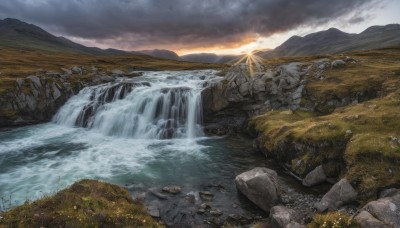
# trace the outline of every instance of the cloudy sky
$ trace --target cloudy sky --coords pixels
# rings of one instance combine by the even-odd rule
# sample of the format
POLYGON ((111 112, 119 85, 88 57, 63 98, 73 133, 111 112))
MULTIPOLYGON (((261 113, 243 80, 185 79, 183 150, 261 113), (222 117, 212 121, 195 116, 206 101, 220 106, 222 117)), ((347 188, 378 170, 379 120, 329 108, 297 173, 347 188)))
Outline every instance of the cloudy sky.
POLYGON ((116 48, 125 50, 162 49, 169 49, 181 54, 186 54, 196 52, 214 52, 220 54, 238 54, 257 49, 274 48, 293 35, 303 35, 317 31, 335 27, 347 32, 358 33, 372 25, 382 25, 392 23, 400 23, 400 0, 247 0, 97 0, 0 0, 0 19, 11 17, 35 24, 56 35, 64 36, 76 42, 89 46, 97 46, 103 48, 116 48))

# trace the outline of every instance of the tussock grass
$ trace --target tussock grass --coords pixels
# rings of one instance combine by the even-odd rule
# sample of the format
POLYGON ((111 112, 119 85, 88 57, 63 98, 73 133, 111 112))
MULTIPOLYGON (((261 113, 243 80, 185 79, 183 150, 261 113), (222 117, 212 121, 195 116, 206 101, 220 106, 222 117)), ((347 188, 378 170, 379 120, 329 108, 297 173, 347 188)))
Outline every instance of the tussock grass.
POLYGON ((48 197, 32 202, 28 202, 9 211, 0 214, 0 227, 160 227, 162 226, 150 217, 144 207, 139 203, 134 201, 127 190, 118 186, 105 183, 93 180, 82 180, 74 184, 68 188, 59 192, 53 196, 48 197))
POLYGON ((331 213, 323 214, 316 214, 313 219, 311 223, 306 226, 309 228, 357 228, 361 226, 355 222, 349 215, 339 212, 329 212, 331 213))
POLYGON ((272 111, 254 118, 249 122, 262 134, 260 138, 267 150, 274 152, 279 159, 291 159, 293 169, 303 175, 310 171, 317 166, 332 161, 344 161, 347 170, 342 170, 342 174, 357 184, 362 197, 369 198, 374 198, 380 188, 396 185, 400 185, 400 89, 382 98, 374 99, 366 102, 337 109, 332 114, 324 116, 317 116, 311 113, 296 111, 272 111), (303 166, 297 167, 300 160, 303 166))

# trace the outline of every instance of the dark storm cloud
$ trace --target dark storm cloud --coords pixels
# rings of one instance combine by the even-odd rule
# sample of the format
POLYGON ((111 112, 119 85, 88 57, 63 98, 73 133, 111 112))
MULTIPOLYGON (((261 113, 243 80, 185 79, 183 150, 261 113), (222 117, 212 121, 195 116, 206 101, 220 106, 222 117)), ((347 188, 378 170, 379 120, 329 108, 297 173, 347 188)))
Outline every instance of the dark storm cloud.
POLYGON ((137 49, 154 46, 195 47, 213 46, 217 45, 228 46, 248 40, 254 39, 258 36, 267 36, 275 33, 287 31, 301 25, 317 25, 325 23, 364 7, 374 2, 374 0, 247 0, 149 0, 67 0, 0 0, 0 18, 11 17, 16 18, 43 26, 53 32, 70 36, 94 40, 98 43, 110 43, 117 47, 121 47, 137 49))

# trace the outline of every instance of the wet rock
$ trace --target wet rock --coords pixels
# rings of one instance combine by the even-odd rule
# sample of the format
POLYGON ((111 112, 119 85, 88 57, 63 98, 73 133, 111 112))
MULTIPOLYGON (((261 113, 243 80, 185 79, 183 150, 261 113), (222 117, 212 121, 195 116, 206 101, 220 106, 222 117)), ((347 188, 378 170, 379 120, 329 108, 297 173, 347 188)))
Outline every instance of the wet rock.
POLYGON ((321 165, 317 167, 312 171, 306 175, 302 182, 303 185, 309 187, 317 185, 322 183, 326 181, 327 177, 325 173, 322 165, 321 165))
POLYGON ((235 177, 235 183, 238 190, 243 194, 250 200, 262 209, 268 213, 272 207, 276 205, 280 202, 280 186, 279 186, 277 173, 273 170, 266 168, 259 167, 243 173, 235 177))
POLYGON ((100 79, 102 82, 107 82, 105 83, 110 82, 114 82, 115 80, 116 79, 110 76, 101 76, 100 79))
POLYGON ((199 214, 203 214, 207 211, 206 210, 201 208, 199 209, 198 209, 197 213, 199 214))
POLYGON ((377 219, 368 212, 366 211, 362 211, 354 217, 354 220, 362 226, 360 227, 367 228, 390 228, 387 225, 377 219))
POLYGON ((150 193, 160 199, 165 200, 169 198, 165 195, 153 189, 149 189, 150 193))
POLYGON ((362 208, 362 211, 366 211, 368 212, 374 217, 378 220, 382 222, 390 227, 400 227, 400 193, 398 193, 393 196, 381 198, 375 201, 370 202, 362 208))
POLYGON ((335 60, 331 63, 331 67, 334 68, 340 68, 345 66, 346 65, 345 61, 341 60, 335 60))
POLYGON ((320 202, 316 203, 315 206, 319 212, 324 212, 327 210, 336 210, 342 206, 356 200, 357 194, 357 193, 350 183, 347 179, 342 179, 332 187, 323 197, 320 202))
POLYGON ((214 196, 214 194, 208 191, 200 191, 199 194, 200 198, 204 201, 212 201, 212 200, 214 196))
POLYGON ((236 224, 246 224, 250 223, 250 219, 244 216, 235 214, 231 214, 227 217, 226 221, 231 224, 233 223, 236 224))
POLYGON ((220 210, 216 209, 215 210, 211 210, 210 213, 212 216, 221 216, 223 214, 220 210))
POLYGON ((195 195, 193 194, 186 194, 186 195, 185 199, 190 203, 194 204, 196 200, 195 197, 195 195))
POLYGON ((132 71, 134 72, 131 72, 127 74, 124 75, 127 77, 138 77, 143 75, 143 72, 138 72, 132 71))
POLYGON ((181 187, 172 185, 168 186, 166 186, 162 188, 162 191, 172 194, 179 194, 181 191, 181 187))
POLYGON ((299 222, 300 218, 299 214, 295 211, 284 206, 275 206, 271 208, 270 213, 271 227, 276 228, 285 228, 289 223, 294 222, 299 222))
POLYGON ((147 208, 150 215, 151 216, 155 218, 159 218, 160 216, 160 212, 158 208, 154 206, 151 206, 147 208))
POLYGON ((202 203, 200 206, 201 209, 210 209, 211 207, 211 206, 205 203, 202 203))

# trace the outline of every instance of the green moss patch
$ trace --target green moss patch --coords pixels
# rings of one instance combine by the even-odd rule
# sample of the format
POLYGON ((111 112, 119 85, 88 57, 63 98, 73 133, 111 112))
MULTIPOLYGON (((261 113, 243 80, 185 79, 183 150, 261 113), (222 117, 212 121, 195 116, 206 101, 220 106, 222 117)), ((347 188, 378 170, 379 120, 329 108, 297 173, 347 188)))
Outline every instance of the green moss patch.
POLYGON ((351 217, 348 215, 344 213, 338 212, 330 212, 332 213, 322 214, 318 214, 314 216, 313 221, 309 224, 306 226, 309 228, 357 228, 361 226, 354 221, 353 221, 351 217))
POLYGON ((150 217, 144 207, 139 203, 133 200, 127 190, 118 186, 105 183, 93 180, 83 180, 74 184, 68 188, 59 192, 53 196, 44 198, 30 203, 26 203, 11 210, 1 214, 0 227, 160 227, 162 226, 150 217))

